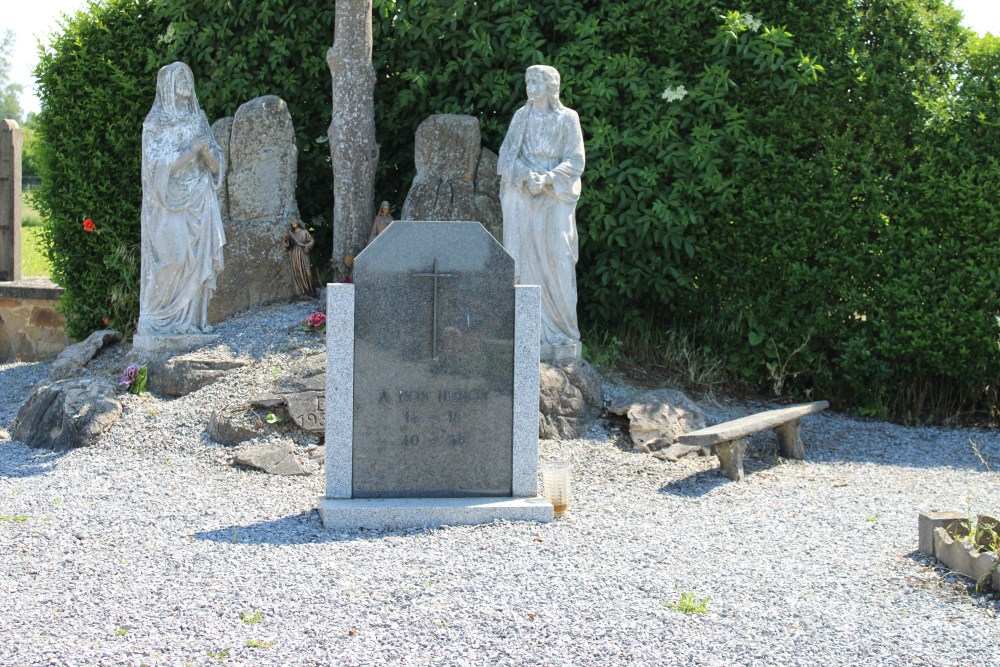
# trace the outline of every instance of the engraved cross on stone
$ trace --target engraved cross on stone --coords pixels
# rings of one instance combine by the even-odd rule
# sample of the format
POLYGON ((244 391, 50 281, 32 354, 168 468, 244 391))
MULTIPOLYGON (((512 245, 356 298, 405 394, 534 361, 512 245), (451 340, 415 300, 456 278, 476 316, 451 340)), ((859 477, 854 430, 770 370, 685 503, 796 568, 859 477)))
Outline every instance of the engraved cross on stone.
POLYGON ((433 277, 433 300, 432 323, 432 360, 437 360, 437 341, 438 337, 437 332, 438 308, 438 278, 444 278, 457 277, 461 274, 455 273, 439 273, 437 269, 436 258, 432 262, 432 272, 415 272, 410 275, 417 277, 433 277))

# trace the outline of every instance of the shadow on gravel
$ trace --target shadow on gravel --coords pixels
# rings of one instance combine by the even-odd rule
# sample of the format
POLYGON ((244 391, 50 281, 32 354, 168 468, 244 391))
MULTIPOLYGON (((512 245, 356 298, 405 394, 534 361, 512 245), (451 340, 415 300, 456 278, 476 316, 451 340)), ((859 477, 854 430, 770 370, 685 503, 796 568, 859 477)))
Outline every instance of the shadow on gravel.
POLYGON ((0 367, 0 386, 4 399, 0 404, 0 424, 7 428, 16 415, 21 405, 30 393, 33 386, 44 378, 47 366, 39 363, 0 367))
POLYGON ((9 441, 0 444, 0 477, 15 479, 37 476, 51 472, 53 462, 68 452, 58 452, 45 449, 34 449, 18 442, 9 441))
POLYGON ((687 477, 669 482, 658 490, 659 493, 668 494, 676 496, 692 498, 704 496, 716 488, 731 481, 723 476, 718 469, 711 469, 695 473, 687 477))
POLYGON ((345 533, 324 529, 317 510, 310 511, 273 520, 246 525, 237 525, 194 534, 197 539, 222 543, 241 544, 265 544, 284 545, 352 541, 370 539, 380 539, 391 536, 428 532, 424 529, 391 532, 371 530, 364 530, 345 533))

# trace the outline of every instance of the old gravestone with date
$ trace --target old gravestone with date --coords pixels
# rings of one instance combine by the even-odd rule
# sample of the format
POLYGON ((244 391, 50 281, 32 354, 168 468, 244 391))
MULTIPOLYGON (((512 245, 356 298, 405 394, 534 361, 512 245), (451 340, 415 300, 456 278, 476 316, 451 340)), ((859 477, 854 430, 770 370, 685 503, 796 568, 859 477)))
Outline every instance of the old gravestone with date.
POLYGON ((328 286, 328 346, 326 427, 327 491, 319 507, 325 527, 339 529, 408 527, 481 523, 500 519, 550 521, 553 507, 537 496, 537 441, 539 288, 514 285, 514 261, 479 223, 396 221, 354 260, 354 283, 328 286))

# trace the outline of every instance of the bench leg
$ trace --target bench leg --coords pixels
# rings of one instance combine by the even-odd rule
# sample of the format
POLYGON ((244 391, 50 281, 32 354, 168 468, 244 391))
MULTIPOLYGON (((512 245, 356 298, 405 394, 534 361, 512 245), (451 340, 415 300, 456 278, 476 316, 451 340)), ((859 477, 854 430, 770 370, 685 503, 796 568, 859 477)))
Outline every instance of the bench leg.
POLYGON ((747 444, 746 440, 742 438, 734 441, 722 442, 716 444, 716 451, 719 459, 722 472, 729 479, 736 481, 743 481, 745 477, 743 467, 743 459, 747 444))
POLYGON ((780 451, 781 455, 786 458, 800 460, 804 460, 804 445, 800 436, 800 419, 796 419, 792 421, 777 427, 773 429, 778 438, 780 451))

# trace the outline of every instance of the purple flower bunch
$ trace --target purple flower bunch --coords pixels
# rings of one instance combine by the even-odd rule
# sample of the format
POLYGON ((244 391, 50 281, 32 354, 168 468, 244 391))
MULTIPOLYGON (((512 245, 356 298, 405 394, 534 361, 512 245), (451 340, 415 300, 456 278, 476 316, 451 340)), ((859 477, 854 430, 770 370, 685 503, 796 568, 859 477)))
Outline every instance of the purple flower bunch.
POLYGON ((136 364, 131 364, 125 368, 119 379, 118 383, 120 387, 126 388, 129 392, 137 395, 142 393, 146 390, 147 372, 147 367, 136 364))
POLYGON ((120 387, 131 387, 135 382, 137 380, 140 368, 138 364, 131 364, 125 368, 118 382, 120 387))

